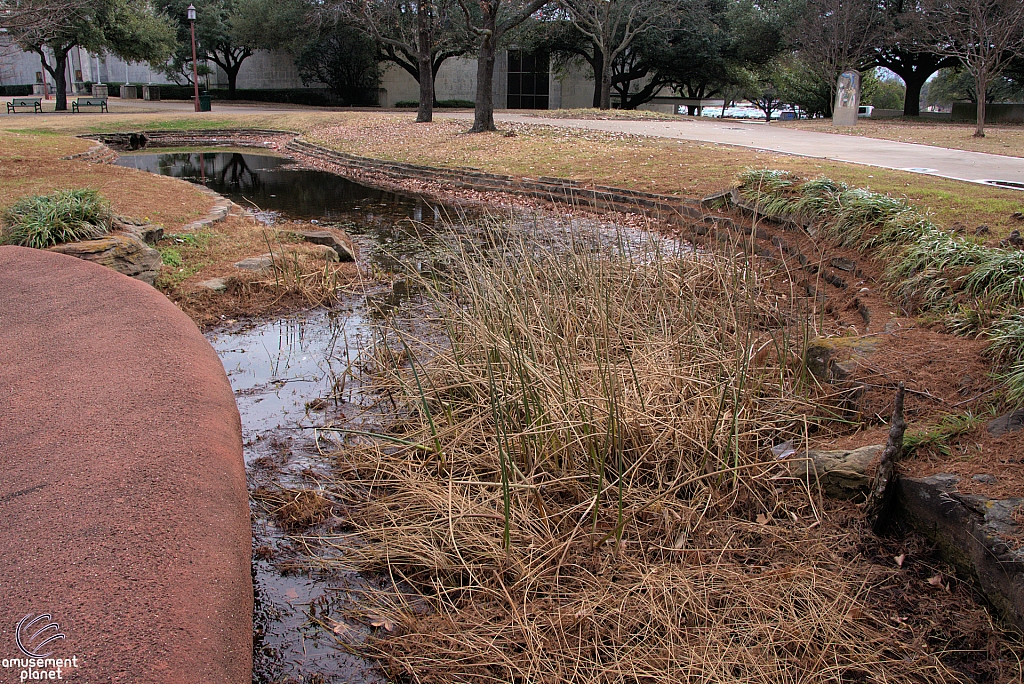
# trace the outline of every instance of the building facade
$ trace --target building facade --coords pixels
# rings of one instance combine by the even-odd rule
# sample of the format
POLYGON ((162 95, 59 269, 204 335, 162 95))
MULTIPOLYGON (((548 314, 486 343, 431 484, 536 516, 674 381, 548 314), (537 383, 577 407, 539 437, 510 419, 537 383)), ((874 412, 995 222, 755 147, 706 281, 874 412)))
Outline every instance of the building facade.
MULTIPOLYGON (((498 109, 545 109, 592 107, 594 84, 592 76, 580 69, 571 69, 564 73, 553 72, 548 54, 532 54, 517 50, 500 51, 495 63, 494 104, 498 109)), ((75 47, 71 52, 65 77, 69 94, 84 93, 87 83, 168 84, 172 82, 163 74, 144 63, 127 63, 113 55, 96 55, 75 47)), ((241 64, 236 83, 238 89, 305 89, 292 56, 284 52, 258 51, 241 64)), ((19 50, 9 44, 4 45, 0 35, 0 86, 33 86, 36 93, 43 93, 43 83, 52 94, 54 89, 53 78, 43 72, 39 55, 19 50)), ((468 57, 446 59, 437 74, 435 91, 437 100, 474 100, 476 87, 476 60, 468 57)), ((379 105, 392 108, 397 102, 418 100, 419 85, 405 70, 389 63, 384 65, 379 105)), ((211 63, 212 72, 204 85, 211 88, 226 88, 229 80, 223 71, 211 63)), ((311 83, 312 88, 324 86, 311 83)))

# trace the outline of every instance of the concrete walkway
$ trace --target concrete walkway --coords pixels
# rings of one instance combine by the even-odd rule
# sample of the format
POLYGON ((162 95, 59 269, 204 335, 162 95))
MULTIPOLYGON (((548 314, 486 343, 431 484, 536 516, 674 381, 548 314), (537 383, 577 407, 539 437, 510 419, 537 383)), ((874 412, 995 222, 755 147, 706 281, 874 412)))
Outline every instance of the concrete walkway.
MULTIPOLYGON (((1019 183, 1024 191, 1024 158, 987 154, 853 136, 806 131, 762 124, 727 121, 683 119, 678 121, 649 120, 639 121, 556 119, 501 112, 495 115, 496 122, 519 122, 726 144, 831 160, 904 170, 973 182, 997 180, 1019 183)), ((460 113, 434 115, 471 120, 473 115, 460 113)))
POLYGON ((252 637, 251 531, 238 411, 219 357, 189 318, 154 288, 98 265, 53 252, 5 246, 0 247, 0 576, 0 657, 11 667, 0 666, 0 682, 37 681, 41 672, 56 672, 58 666, 35 668, 36 676, 25 676, 31 652, 63 660, 61 679, 88 683, 250 684, 252 637), (18 622, 47 615, 30 627, 18 622))

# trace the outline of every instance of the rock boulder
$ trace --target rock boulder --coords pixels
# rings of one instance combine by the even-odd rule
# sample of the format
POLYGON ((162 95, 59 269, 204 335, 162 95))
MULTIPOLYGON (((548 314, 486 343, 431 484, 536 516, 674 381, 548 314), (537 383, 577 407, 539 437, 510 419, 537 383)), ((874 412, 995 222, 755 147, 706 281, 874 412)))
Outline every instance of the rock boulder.
POLYGON ((153 286, 162 262, 160 254, 137 237, 127 234, 112 234, 97 239, 51 246, 48 250, 90 261, 104 266, 153 286))
POLYGON ((830 497, 847 500, 861 498, 867 493, 874 474, 874 466, 885 445, 871 445, 852 450, 833 450, 809 451, 804 458, 799 453, 789 457, 789 469, 792 476, 802 479, 807 479, 813 485, 819 482, 824 493, 830 497))
POLYGON ((356 260, 357 250, 354 243, 350 237, 342 231, 335 229, 319 229, 317 230, 307 230, 295 231, 294 235, 309 243, 328 246, 335 250, 342 262, 351 262, 356 260))
POLYGON ((899 481, 897 515, 903 522, 912 526, 937 545, 943 557, 954 565, 962 575, 974 578, 996 610, 1009 622, 1024 629, 1024 552, 1019 543, 1021 529, 1015 518, 1015 513, 1024 503, 1024 498, 998 500, 957 492, 958 477, 946 473, 920 478, 902 477, 899 481))

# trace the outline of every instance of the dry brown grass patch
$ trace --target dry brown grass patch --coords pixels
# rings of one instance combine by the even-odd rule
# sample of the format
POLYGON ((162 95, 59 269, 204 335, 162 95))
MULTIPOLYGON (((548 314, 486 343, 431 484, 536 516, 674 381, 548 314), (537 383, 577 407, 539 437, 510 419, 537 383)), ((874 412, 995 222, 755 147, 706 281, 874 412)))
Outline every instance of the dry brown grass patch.
POLYGON ((805 177, 827 176, 835 180, 907 198, 946 227, 958 222, 972 228, 985 223, 1000 237, 1020 226, 1011 216, 1022 208, 1021 192, 880 168, 841 163, 724 145, 527 124, 502 125, 516 134, 509 138, 502 133, 466 135, 467 121, 439 117, 431 124, 415 124, 411 118, 395 115, 344 117, 308 130, 305 137, 319 144, 363 156, 444 167, 473 168, 496 173, 530 177, 545 176, 568 178, 582 182, 699 198, 735 185, 739 173, 750 168, 786 169, 805 177))
POLYGON ((123 167, 59 159, 66 155, 87 150, 93 143, 77 139, 51 135, 0 133, 0 207, 8 206, 23 196, 47 194, 58 189, 92 188, 97 190, 110 201, 116 213, 161 224, 171 231, 199 218, 212 207, 213 201, 183 181, 151 174, 123 167))
POLYGON ((327 520, 333 513, 334 507, 330 500, 317 491, 306 489, 293 489, 277 486, 264 486, 256 489, 252 494, 253 499, 260 503, 284 530, 293 532, 303 530, 327 520))
POLYGON ((305 134, 309 140, 358 155, 438 166, 474 168, 520 176, 555 176, 602 184, 691 197, 705 196, 734 184, 738 173, 748 168, 781 168, 808 177, 824 175, 856 186, 907 197, 947 227, 958 221, 970 227, 985 223, 1001 236, 1020 226, 1010 216, 1021 209, 1021 193, 924 175, 706 143, 631 136, 531 125, 504 126, 517 132, 515 137, 505 137, 503 133, 467 135, 468 122, 439 115, 432 124, 415 124, 413 114, 310 111, 298 112, 246 114, 215 114, 201 119, 182 113, 64 117, 47 115, 7 122, 8 129, 31 126, 35 130, 71 133, 153 129, 176 130, 235 127, 291 130, 305 134))

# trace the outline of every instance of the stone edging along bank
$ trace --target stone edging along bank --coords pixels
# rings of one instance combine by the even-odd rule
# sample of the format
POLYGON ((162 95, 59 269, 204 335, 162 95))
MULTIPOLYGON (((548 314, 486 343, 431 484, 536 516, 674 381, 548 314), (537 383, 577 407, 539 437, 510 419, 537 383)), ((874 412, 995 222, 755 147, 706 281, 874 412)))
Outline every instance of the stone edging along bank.
MULTIPOLYGON (((749 233, 749 229, 724 216, 709 215, 708 209, 729 204, 750 215, 752 209, 733 188, 701 200, 602 186, 585 186, 573 180, 543 177, 521 178, 466 169, 446 169, 368 158, 339 152, 302 140, 297 133, 273 130, 209 130, 203 131, 124 133, 90 137, 126 149, 132 146, 132 134, 147 147, 191 145, 232 146, 285 150, 300 161, 313 161, 331 166, 330 170, 373 184, 411 180, 439 186, 488 193, 499 193, 576 206, 594 210, 644 214, 665 222, 696 226, 695 235, 704 235, 720 226, 731 232, 749 233), (700 226, 711 219, 712 226, 700 226)), ((921 533, 937 545, 942 555, 965 576, 973 578, 1003 618, 1024 630, 1024 550, 1016 548, 1011 539, 1020 533, 1011 513, 1024 499, 994 500, 958 494, 954 476, 940 475, 924 478, 901 478, 898 491, 897 520, 921 533)), ((879 447, 867 447, 852 453, 828 452, 812 453, 792 463, 793 475, 820 481, 825 492, 839 498, 859 498, 871 483, 870 460, 866 455, 879 447)), ((765 218, 786 230, 807 231, 802 221, 786 216, 765 218)), ((788 253, 785 241, 764 234, 758 229, 758 239, 771 240, 773 247, 788 253)), ((107 159, 103 145, 85 154, 107 159)))
MULTIPOLYGON (((959 493, 957 489, 958 477, 946 473, 924 477, 900 477, 897 481, 895 519, 901 526, 913 528, 936 545, 943 558, 957 569, 960 575, 973 579, 1002 619, 1024 630, 1024 549, 1020 545, 1021 530, 1013 514, 1024 502, 1022 498, 996 499, 959 493)), ((864 500, 870 487, 875 463, 884 446, 872 445, 853 450, 809 451, 805 457, 789 461, 790 474, 796 478, 819 484, 823 492, 830 497, 849 500, 864 500)))
POLYGON ((420 181, 456 189, 484 192, 498 192, 603 211, 642 213, 659 220, 672 223, 700 220, 706 213, 706 205, 699 200, 600 185, 588 186, 573 180, 547 177, 523 178, 468 169, 447 169, 362 157, 333 150, 301 139, 298 134, 279 130, 240 130, 219 129, 181 132, 152 131, 81 136, 121 149, 149 148, 186 145, 236 146, 283 150, 302 160, 308 159, 328 163, 351 175, 360 176, 370 175, 393 181, 420 181))
POLYGON ((336 151, 308 142, 297 137, 287 143, 288 150, 307 157, 334 164, 354 172, 380 174, 392 180, 416 180, 442 184, 459 189, 466 189, 481 192, 502 192, 547 201, 584 207, 591 209, 626 213, 640 212, 662 221, 699 220, 705 213, 700 202, 691 199, 600 185, 587 186, 573 180, 549 177, 523 178, 468 169, 449 169, 367 158, 336 151))

